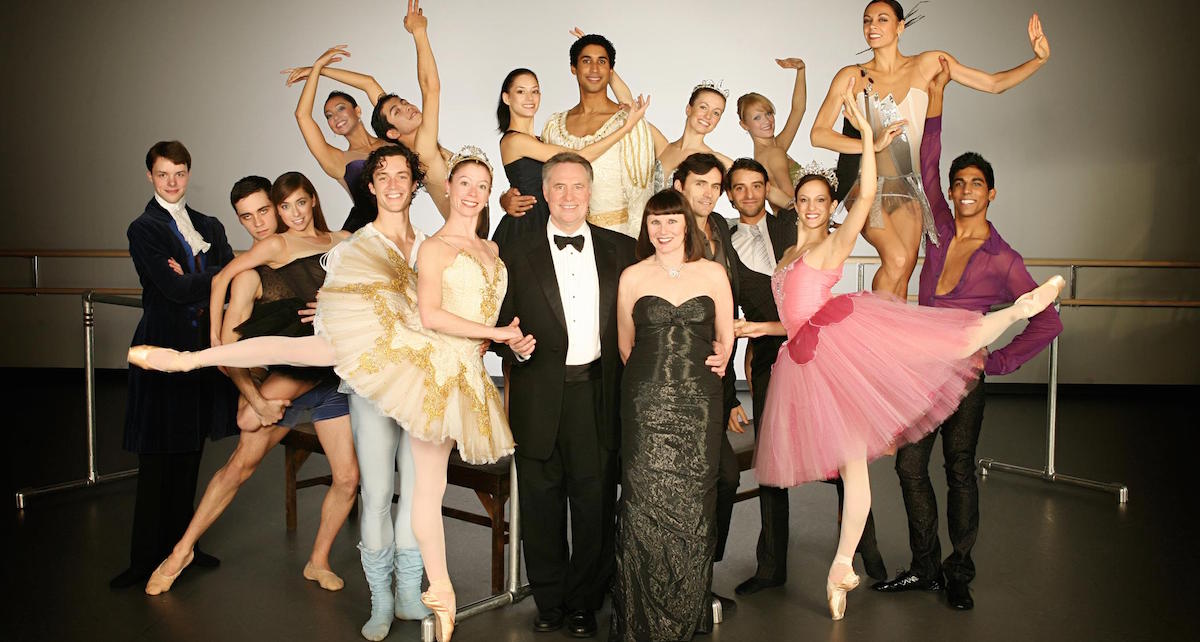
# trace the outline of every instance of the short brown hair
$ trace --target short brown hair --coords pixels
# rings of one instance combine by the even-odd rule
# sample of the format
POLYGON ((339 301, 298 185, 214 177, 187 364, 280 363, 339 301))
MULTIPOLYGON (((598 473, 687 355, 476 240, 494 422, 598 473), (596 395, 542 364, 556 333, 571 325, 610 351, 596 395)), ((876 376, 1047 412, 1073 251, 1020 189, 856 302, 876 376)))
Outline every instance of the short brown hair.
POLYGON ((692 262, 706 257, 705 246, 706 238, 696 222, 694 216, 682 195, 673 189, 668 188, 657 192, 647 201, 643 214, 641 226, 636 246, 636 256, 640 260, 653 255, 655 250, 648 233, 648 220, 651 216, 682 215, 685 220, 686 229, 684 241, 685 262, 692 262))
POLYGON ((550 158, 543 164, 542 173, 542 182, 545 183, 554 167, 561 164, 577 164, 583 166, 586 170, 590 184, 594 179, 593 170, 591 163, 587 159, 575 152, 559 152, 550 158))
POLYGON ((180 142, 176 140, 170 141, 160 141, 156 143, 148 150, 145 160, 147 171, 151 171, 154 163, 158 158, 164 158, 176 164, 181 164, 186 166, 190 171, 191 161, 191 157, 186 147, 180 142))

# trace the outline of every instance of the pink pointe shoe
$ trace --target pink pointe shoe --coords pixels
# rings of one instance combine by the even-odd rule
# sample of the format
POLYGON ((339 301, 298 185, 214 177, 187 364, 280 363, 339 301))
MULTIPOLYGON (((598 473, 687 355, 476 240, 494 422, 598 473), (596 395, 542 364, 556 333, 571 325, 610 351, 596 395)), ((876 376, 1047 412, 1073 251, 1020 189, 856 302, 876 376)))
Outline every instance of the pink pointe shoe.
POLYGON ((1029 318, 1039 313, 1052 304, 1066 285, 1065 279, 1060 275, 1055 275, 1033 290, 1019 297, 1014 304, 1022 318, 1029 318))
POLYGON ((421 595, 421 602, 430 609, 435 617, 435 637, 438 642, 449 642, 455 626, 455 613, 452 607, 440 598, 436 593, 448 593, 453 597, 453 589, 448 582, 436 583, 431 582, 429 589, 421 595))
POLYGON ((127 362, 145 370, 165 372, 187 372, 194 369, 195 365, 190 352, 180 352, 173 349, 144 345, 130 347, 127 357, 127 362))
POLYGON ((839 582, 835 583, 827 579, 827 596, 832 620, 836 621, 844 618, 847 601, 847 593, 859 586, 860 578, 853 572, 852 563, 852 558, 843 556, 836 556, 833 565, 842 564, 851 569, 839 582))

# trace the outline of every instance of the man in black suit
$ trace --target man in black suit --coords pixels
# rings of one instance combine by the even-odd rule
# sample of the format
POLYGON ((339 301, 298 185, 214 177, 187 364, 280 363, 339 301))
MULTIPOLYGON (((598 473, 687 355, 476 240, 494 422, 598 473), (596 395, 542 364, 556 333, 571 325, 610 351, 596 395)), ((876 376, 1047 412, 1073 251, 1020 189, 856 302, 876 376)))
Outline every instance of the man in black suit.
MULTIPOLYGON (((696 219, 697 226, 707 236, 706 257, 724 267, 730 284, 735 311, 739 303, 739 274, 737 256, 733 249, 730 230, 725 218, 713 211, 716 203, 723 190, 725 175, 724 165, 713 154, 698 153, 687 156, 673 173, 673 188, 683 195, 696 219)), ((721 562, 728 537, 736 494, 740 479, 740 469, 727 433, 722 441, 718 469, 716 515, 717 538, 714 562, 721 562)), ((742 433, 748 420, 736 395, 736 375, 733 368, 727 368, 723 380, 724 390, 724 422, 732 432, 742 433)), ((734 600, 713 594, 721 603, 723 613, 737 608, 734 600)))
POLYGON ((586 222, 592 177, 591 165, 583 157, 570 152, 554 155, 543 167, 543 190, 551 216, 545 234, 529 234, 501 248, 510 283, 497 323, 505 326, 517 317, 527 339, 509 346, 497 345, 496 350, 510 365, 509 420, 518 447, 515 456, 521 498, 520 512, 526 567, 539 612, 533 630, 546 633, 562 627, 565 618, 574 637, 592 637, 597 629, 594 612, 601 606, 614 569, 615 513, 620 426, 618 393, 622 362, 617 348, 616 297, 620 273, 636 260, 633 239, 586 222), (570 509, 571 546, 567 539, 568 504, 570 509))
MULTIPOLYGON (((144 583, 159 562, 169 554, 192 518, 199 465, 205 439, 236 435, 236 391, 227 378, 212 368, 177 375, 130 368, 123 448, 139 455, 139 471, 133 521, 129 567, 109 583, 115 589, 144 583)), ((234 257, 221 222, 186 206, 185 199, 190 172, 191 155, 179 141, 162 141, 151 147, 146 156, 147 177, 155 190, 143 213, 128 227, 129 250, 142 286, 142 315, 132 342, 192 351, 208 347, 208 304, 211 278, 234 257)), ((216 566, 220 561, 196 549, 194 563, 199 566, 216 566)))
MULTIPOLYGON (((767 171, 761 164, 751 158, 738 158, 732 165, 727 176, 725 187, 730 200, 739 214, 739 222, 732 227, 731 239, 740 280, 739 301, 745 321, 756 323, 778 322, 780 319, 771 288, 771 277, 779 260, 797 240, 797 213, 790 209, 770 214, 766 209, 767 171)), ((789 521, 787 489, 759 486, 761 528, 756 550, 757 568, 755 575, 739 584, 735 590, 738 595, 751 594, 763 589, 782 585, 786 582, 789 521)), ((785 336, 761 335, 749 339, 750 360, 748 366, 751 389, 755 433, 757 437, 770 379, 771 371, 780 347, 786 340, 785 336)), ((873 518, 869 518, 860 546, 868 572, 887 575, 875 541, 873 518)), ((839 498, 843 490, 838 482, 839 498)), ((743 327, 740 321, 734 328, 743 327)))

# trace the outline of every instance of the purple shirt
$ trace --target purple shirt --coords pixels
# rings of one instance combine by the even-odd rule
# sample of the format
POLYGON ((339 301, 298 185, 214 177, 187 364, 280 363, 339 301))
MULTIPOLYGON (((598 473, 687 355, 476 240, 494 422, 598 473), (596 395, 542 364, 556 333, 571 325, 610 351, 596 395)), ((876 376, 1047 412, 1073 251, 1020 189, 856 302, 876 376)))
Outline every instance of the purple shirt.
MULTIPOLYGON (((919 288, 919 304, 927 306, 967 309, 983 314, 996 305, 1010 303, 1037 285, 1025 267, 1022 256, 1008 245, 989 221, 989 237, 969 258, 960 280, 950 292, 942 295, 935 294, 945 263, 950 241, 955 238, 956 230, 955 222, 940 183, 940 165, 942 116, 926 119, 921 151, 921 170, 924 190, 930 203, 938 237, 943 240, 940 247, 926 240, 925 259, 920 275, 919 288)), ((1063 327, 1057 311, 1052 305, 1030 319, 1027 327, 1006 346, 989 353, 984 370, 989 376, 1012 373, 1051 343, 1063 327)))

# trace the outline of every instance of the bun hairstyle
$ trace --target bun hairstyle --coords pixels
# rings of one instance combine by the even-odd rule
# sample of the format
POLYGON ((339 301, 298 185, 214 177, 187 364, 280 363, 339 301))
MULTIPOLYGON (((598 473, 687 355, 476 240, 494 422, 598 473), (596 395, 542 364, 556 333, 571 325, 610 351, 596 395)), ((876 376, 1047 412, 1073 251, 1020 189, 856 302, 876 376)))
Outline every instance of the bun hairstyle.
POLYGON ((836 190, 834 186, 826 176, 819 174, 806 174, 800 178, 795 187, 793 197, 796 197, 801 187, 809 182, 818 181, 822 182, 827 188, 831 197, 835 198, 836 190))
POLYGON ((345 100, 353 107, 358 107, 356 100, 349 94, 342 91, 335 90, 330 92, 325 102, 326 103, 335 98, 341 98, 345 100))
POLYGON ((905 17, 905 12, 903 6, 896 0, 871 0, 864 10, 875 4, 885 4, 889 6, 899 21, 904 21, 905 17))
POLYGON ((511 113, 509 105, 505 104, 503 98, 503 94, 510 91, 515 80, 522 75, 531 75, 537 83, 537 76, 532 70, 525 68, 518 68, 509 72, 502 83, 500 94, 498 98, 497 109, 496 113, 498 124, 498 131, 502 134, 508 131, 511 123, 511 113))
POLYGON ((756 106, 761 107, 767 112, 772 114, 776 113, 775 107, 771 101, 761 94, 754 92, 750 92, 739 97, 737 101, 737 110, 740 120, 745 121, 746 112, 751 108, 756 106))

